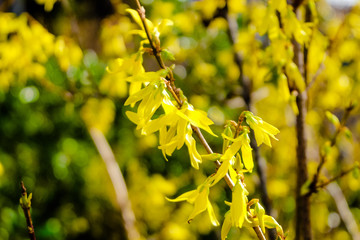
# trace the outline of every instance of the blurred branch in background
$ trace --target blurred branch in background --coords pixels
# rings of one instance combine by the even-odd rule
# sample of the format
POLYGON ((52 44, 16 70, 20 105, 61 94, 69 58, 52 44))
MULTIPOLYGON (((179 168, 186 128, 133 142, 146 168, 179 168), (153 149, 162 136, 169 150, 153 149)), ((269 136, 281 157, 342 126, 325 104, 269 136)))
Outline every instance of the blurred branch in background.
POLYGON ((339 213, 347 229, 351 235, 353 240, 358 239, 360 239, 360 234, 356 221, 349 208, 349 206, 343 193, 341 189, 337 183, 335 182, 331 182, 326 188, 334 200, 337 207, 339 213))
POLYGON ((91 128, 89 131, 91 137, 94 142, 97 149, 104 162, 115 191, 116 197, 116 201, 118 205, 121 210, 125 228, 127 232, 128 240, 135 240, 141 238, 135 226, 135 216, 132 210, 130 201, 128 195, 127 187, 119 166, 116 160, 113 152, 103 133, 99 130, 95 128, 91 128))

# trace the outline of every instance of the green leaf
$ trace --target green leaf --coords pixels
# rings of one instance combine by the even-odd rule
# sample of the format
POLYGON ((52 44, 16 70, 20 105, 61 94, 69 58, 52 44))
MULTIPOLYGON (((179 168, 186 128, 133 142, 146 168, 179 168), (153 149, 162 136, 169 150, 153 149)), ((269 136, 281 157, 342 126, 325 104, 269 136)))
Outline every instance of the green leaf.
POLYGON ((233 136, 233 135, 230 124, 228 124, 225 128, 222 134, 223 140, 223 145, 222 152, 224 153, 228 147, 229 145, 229 139, 226 137, 228 137, 232 138, 233 136))
POLYGON ((352 175, 355 179, 359 179, 360 175, 360 173, 359 166, 357 166, 353 169, 352 174, 352 175))
POLYGON ((331 148, 331 143, 332 142, 329 141, 325 142, 325 145, 324 143, 321 149, 321 154, 324 156, 328 156, 330 154, 332 147, 331 148))
POLYGON ((313 180, 308 179, 310 180, 307 180, 301 187, 300 194, 303 195, 307 194, 309 192, 309 188, 312 181, 313 180))
POLYGON ((265 221, 264 223, 265 209, 260 205, 261 204, 257 202, 255 206, 255 213, 258 219, 259 223, 260 226, 263 232, 264 234, 265 232, 265 221))
MULTIPOLYGON (((50 57, 46 63, 45 62, 46 74, 47 78, 53 83, 58 86, 60 86, 64 87, 67 81, 68 81, 67 78, 66 74, 62 71, 59 65, 58 60, 54 57, 50 57)), ((82 71, 79 70, 79 74, 82 75, 82 71)))
POLYGON ((284 235, 283 230, 279 223, 272 217, 267 215, 265 215, 264 218, 264 223, 266 228, 276 228, 276 230, 278 234, 278 235, 282 236, 284 235))
POLYGON ((343 131, 345 135, 348 140, 352 140, 352 134, 350 130, 346 127, 343 127, 342 130, 343 131))
POLYGON ((161 51, 161 55, 164 59, 174 61, 175 59, 174 54, 169 51, 165 49, 162 49, 161 51))
POLYGON ((340 127, 340 123, 339 119, 335 115, 328 111, 327 110, 325 114, 327 118, 336 128, 339 128, 340 127))

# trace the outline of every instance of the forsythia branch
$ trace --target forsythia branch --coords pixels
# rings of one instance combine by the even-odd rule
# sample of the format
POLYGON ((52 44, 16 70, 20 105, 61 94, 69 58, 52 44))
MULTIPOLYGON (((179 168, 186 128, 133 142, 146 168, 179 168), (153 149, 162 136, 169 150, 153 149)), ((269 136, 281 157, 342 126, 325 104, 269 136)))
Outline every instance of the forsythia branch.
POLYGON ((33 223, 31 216, 30 210, 31 206, 31 202, 32 194, 30 193, 28 197, 27 192, 27 191, 23 182, 22 180, 21 182, 21 186, 22 196, 20 199, 20 205, 23 210, 26 219, 27 225, 28 233, 30 240, 36 240, 34 228, 33 223))
MULTIPOLYGON (((161 51, 160 46, 156 46, 151 36, 148 28, 146 22, 145 11, 144 7, 140 4, 139 0, 135 0, 138 9, 137 10, 141 20, 148 39, 154 55, 159 65, 162 69, 166 69, 164 62, 160 54, 161 51)), ((183 105, 178 94, 177 93, 176 88, 174 84, 174 79, 173 74, 171 69, 169 69, 169 73, 166 78, 169 82, 167 83, 167 87, 170 92, 177 102, 180 108, 183 105)), ((213 153, 213 152, 206 140, 202 134, 200 129, 198 127, 192 126, 192 128, 209 154, 213 153)), ((253 228, 257 235, 260 240, 266 240, 266 239, 259 225, 253 228)), ((230 189, 232 189, 235 185, 229 175, 230 174, 226 174, 224 178, 230 189)), ((216 161, 215 163, 218 168, 222 164, 218 161, 216 161)))
MULTIPOLYGON (((309 196, 313 193, 317 193, 318 189, 323 187, 327 185, 334 180, 333 180, 329 182, 323 186, 319 186, 318 183, 319 177, 322 169, 326 161, 326 154, 321 151, 320 152, 320 161, 315 174, 314 173, 313 179, 309 186, 309 192, 305 195, 309 196)), ((336 144, 336 140, 343 127, 344 127, 346 122, 349 117, 352 110, 353 110, 355 106, 352 102, 345 110, 345 111, 344 115, 340 122, 339 126, 336 126, 337 128, 335 133, 333 137, 331 138, 330 143, 330 148, 331 148, 336 144)))
POLYGON ((324 188, 325 187, 331 183, 337 180, 350 173, 357 168, 359 168, 359 167, 356 163, 356 165, 348 169, 343 171, 337 175, 331 178, 326 181, 324 181, 324 182, 317 185, 316 184, 316 189, 324 188))

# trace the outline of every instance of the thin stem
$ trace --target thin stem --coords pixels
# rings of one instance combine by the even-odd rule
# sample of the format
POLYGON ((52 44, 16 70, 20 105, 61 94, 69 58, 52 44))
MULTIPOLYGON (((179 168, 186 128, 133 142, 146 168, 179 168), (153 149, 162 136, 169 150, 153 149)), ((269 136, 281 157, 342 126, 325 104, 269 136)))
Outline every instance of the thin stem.
POLYGON ((140 235, 137 230, 135 226, 135 216, 132 210, 131 203, 129 199, 127 188, 120 168, 116 160, 113 152, 110 146, 105 137, 101 131, 95 128, 91 128, 89 131, 91 137, 94 142, 96 147, 106 166, 107 171, 112 182, 116 196, 116 201, 121 211, 128 240, 133 240, 140 239, 140 235))
MULTIPOLYGON (((320 152, 320 161, 316 172, 313 177, 313 179, 310 185, 309 186, 309 192, 306 194, 310 196, 312 194, 317 192, 319 188, 317 184, 318 184, 319 177, 322 169, 326 161, 326 154, 321 151, 320 152)), ((340 125, 338 126, 334 135, 331 139, 330 142, 330 148, 331 148, 336 144, 336 140, 342 129, 345 125, 349 117, 352 110, 354 109, 355 105, 351 103, 345 110, 344 116, 342 118, 340 122, 340 125)))
POLYGON ((159 46, 156 46, 151 36, 150 32, 146 23, 146 21, 145 8, 140 4, 139 0, 135 0, 137 5, 137 10, 139 14, 141 20, 146 34, 149 41, 151 47, 153 51, 154 56, 155 56, 157 61, 162 69, 164 69, 166 68, 164 62, 161 57, 160 52, 161 52, 159 46))
POLYGON ((266 239, 260 227, 261 226, 256 226, 258 227, 253 227, 254 230, 259 240, 266 240, 266 239))
POLYGON ((23 200, 20 205, 21 205, 22 208, 26 219, 27 226, 29 238, 31 240, 36 240, 36 238, 33 223, 31 216, 30 209, 31 204, 30 203, 31 199, 25 201, 24 199, 27 199, 27 191, 23 182, 24 181, 21 181, 21 185, 22 197, 23 200))
POLYGON ((357 165, 354 166, 349 169, 343 171, 339 174, 333 177, 322 183, 317 185, 316 188, 318 189, 323 188, 330 184, 330 183, 334 182, 339 179, 353 171, 355 169, 360 167, 357 165))
MULTIPOLYGON (((301 92, 297 90, 298 94, 296 100, 296 104, 299 111, 298 115, 296 117, 297 148, 297 174, 296 197, 296 240, 312 240, 312 235, 310 213, 310 197, 305 195, 301 195, 301 188, 306 182, 308 178, 307 161, 307 141, 305 131, 305 120, 307 112, 306 110, 307 100, 307 92, 305 91, 301 92)), ((306 71, 307 63, 307 57, 304 57, 304 54, 302 50, 302 46, 293 39, 294 53, 294 61, 298 67, 300 72, 304 78, 305 82, 307 82, 307 69, 306 71)), ((300 18, 300 12, 295 10, 297 17, 300 18)), ((295 3, 300 5, 302 1, 300 0, 295 3)), ((296 9, 295 5, 293 9, 296 9)))

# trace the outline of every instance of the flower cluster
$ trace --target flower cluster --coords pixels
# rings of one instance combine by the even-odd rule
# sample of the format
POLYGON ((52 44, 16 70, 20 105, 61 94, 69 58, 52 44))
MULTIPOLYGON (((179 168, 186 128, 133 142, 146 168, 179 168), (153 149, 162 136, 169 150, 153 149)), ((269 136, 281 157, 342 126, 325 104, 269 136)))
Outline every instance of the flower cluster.
POLYGON ((265 227, 277 229, 279 235, 284 236, 281 227, 272 217, 265 215, 265 211, 256 199, 249 201, 247 195, 249 194, 244 183, 244 173, 253 171, 254 166, 249 134, 252 128, 258 145, 265 144, 271 147, 270 137, 277 140, 275 136, 279 130, 246 110, 240 115, 238 124, 230 121, 222 134, 223 142, 223 148, 222 153, 211 153, 204 155, 199 154, 196 147, 196 142, 193 136, 193 128, 200 128, 214 136, 216 136, 209 126, 214 123, 208 118, 206 113, 195 109, 182 94, 175 94, 171 80, 172 70, 164 66, 158 51, 162 51, 159 40, 161 23, 155 27, 150 20, 144 18, 144 10, 141 6, 138 11, 127 10, 142 30, 136 30, 137 34, 144 38, 136 55, 137 63, 142 63, 142 53, 147 52, 154 54, 163 69, 157 72, 146 72, 142 67, 137 67, 140 71, 129 73, 128 69, 133 69, 135 65, 131 66, 134 58, 118 60, 118 71, 112 72, 122 72, 121 80, 129 82, 133 87, 136 83, 136 90, 132 91, 124 104, 133 106, 136 111, 127 111, 126 114, 130 120, 136 124, 138 129, 145 135, 159 132, 159 146, 165 158, 172 155, 175 149, 180 149, 183 145, 187 146, 192 166, 197 169, 202 160, 208 160, 217 161, 219 168, 200 185, 196 189, 182 194, 178 198, 168 200, 173 202, 186 201, 195 206, 188 219, 188 223, 202 212, 207 211, 213 225, 219 225, 209 198, 210 189, 228 174, 231 182, 236 182, 232 188, 232 202, 228 202, 230 209, 226 215, 223 225, 221 238, 225 239, 231 227, 261 227, 265 233, 265 227), (145 48, 148 44, 152 48, 145 48), (250 207, 255 204, 254 208, 250 207))
POLYGON ((7 90, 9 86, 15 83, 19 83, 23 84, 29 79, 34 79, 41 80, 45 78, 47 73, 46 67, 49 60, 53 56, 59 63, 60 67, 64 72, 68 69, 70 65, 77 65, 81 62, 83 55, 82 50, 70 39, 63 37, 56 37, 50 33, 39 23, 26 14, 23 14, 18 17, 14 14, 10 13, 0 13, 0 90, 7 90))

